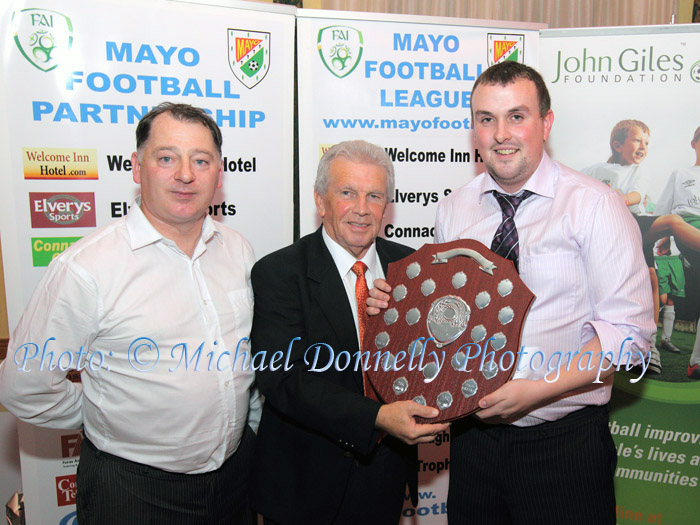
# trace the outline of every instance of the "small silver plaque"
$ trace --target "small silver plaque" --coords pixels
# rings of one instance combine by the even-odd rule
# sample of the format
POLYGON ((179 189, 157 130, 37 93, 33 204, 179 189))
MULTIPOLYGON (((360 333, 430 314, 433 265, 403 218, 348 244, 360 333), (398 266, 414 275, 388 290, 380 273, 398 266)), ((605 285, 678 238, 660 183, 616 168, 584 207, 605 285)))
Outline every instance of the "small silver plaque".
POLYGON ((453 400, 452 395, 447 391, 440 393, 437 397, 437 407, 441 410, 445 410, 449 408, 452 404, 453 400))
POLYGON ((390 325, 397 321, 399 316, 398 311, 394 308, 390 308, 385 312, 384 316, 384 320, 386 325, 390 325))
POLYGON ((381 349, 387 346, 390 340, 389 335, 387 332, 380 332, 375 338, 375 344, 378 349, 381 349))
POLYGON ((393 293, 394 300, 398 302, 405 298, 407 294, 407 290, 406 286, 403 285, 399 285, 394 288, 393 293))
POLYGON ((422 353, 423 345, 422 341, 419 340, 415 340, 409 345, 408 352, 414 359, 418 359, 422 353))
POLYGON ((488 361, 484 363, 482 369, 482 373, 486 379, 491 379, 497 375, 498 370, 498 366, 493 359, 489 359, 488 361))
POLYGON ((436 376, 438 372, 438 368, 435 362, 430 362, 424 367, 423 371, 422 371, 425 378, 425 379, 430 380, 434 378, 436 376))
POLYGON ((513 289, 513 283, 509 279, 501 280, 497 286, 497 290, 500 295, 504 297, 511 293, 513 289))
POLYGON ((448 295, 441 298, 432 303, 427 318, 427 326, 429 333, 436 341, 436 346, 439 348, 448 344, 454 341, 466 330, 471 311, 469 305, 460 297, 448 295))
POLYGON ((401 377, 396 379, 393 383, 393 389, 394 393, 398 396, 403 394, 407 391, 408 387, 408 382, 405 377, 401 377))
POLYGON ((406 274, 409 279, 413 279, 419 275, 421 271, 420 263, 416 262, 412 262, 414 263, 409 264, 406 270, 406 274))
POLYGON ((504 307, 499 311, 498 316, 500 323, 504 325, 509 323, 513 320, 514 316, 514 312, 511 307, 507 306, 508 307, 504 307))
POLYGON ((473 341, 477 343, 482 341, 485 337, 487 332, 486 331, 485 327, 482 325, 477 325, 472 329, 471 333, 471 337, 473 341))
POLYGON ((475 300, 475 305, 480 309, 487 307, 490 303, 491 298, 488 292, 482 291, 476 295, 475 300))
POLYGON ((417 309, 419 308, 411 308, 406 314, 405 318, 408 325, 413 325, 417 323, 420 319, 421 315, 419 310, 417 309))
POLYGON ((459 272, 454 274, 451 281, 454 288, 457 289, 461 288, 465 285, 467 281, 467 277, 465 273, 461 271, 459 272))
POLYGON ((506 337, 503 333, 499 332, 499 333, 494 334, 490 340, 491 347, 495 350, 501 350, 505 345, 507 341, 506 337))
POLYGON ((414 397, 413 401, 421 405, 426 406, 426 402, 425 398, 421 395, 414 397))
POLYGON ((478 387, 476 381, 472 379, 467 379, 462 385, 461 390, 464 397, 467 398, 471 397, 477 393, 478 387))
POLYGON ((458 371, 462 371, 466 360, 466 354, 460 351, 455 354, 452 359, 451 362, 453 368, 458 371))
POLYGON ((426 279, 421 285, 421 291, 425 297, 431 294, 435 291, 436 287, 436 285, 433 279, 426 279))
POLYGON ((395 357, 389 352, 387 352, 384 357, 383 360, 382 367, 385 372, 392 371, 395 363, 395 357))

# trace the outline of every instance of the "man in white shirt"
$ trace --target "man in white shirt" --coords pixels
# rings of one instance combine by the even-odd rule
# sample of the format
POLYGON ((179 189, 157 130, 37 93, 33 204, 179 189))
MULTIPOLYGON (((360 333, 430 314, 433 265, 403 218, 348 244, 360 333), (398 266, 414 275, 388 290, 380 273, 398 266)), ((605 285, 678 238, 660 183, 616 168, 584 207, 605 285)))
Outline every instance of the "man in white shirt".
POLYGON ((12 336, 7 358, 0 368, 0 401, 23 421, 52 428, 84 428, 77 480, 77 511, 80 524, 159 522, 176 523, 255 523, 247 502, 247 481, 254 436, 261 409, 259 397, 252 392, 253 372, 242 364, 252 320, 250 270, 255 259, 251 247, 240 234, 210 219, 207 209, 222 178, 221 133, 215 122, 202 110, 188 105, 163 103, 143 116, 136 129, 137 151, 132 156, 134 182, 141 185, 141 194, 127 216, 108 224, 77 242, 50 264, 12 336), (82 385, 65 379, 68 367, 81 371, 82 385))
MULTIPOLYGON (((536 296, 523 327, 521 355, 512 381, 479 400, 480 411, 473 416, 452 422, 448 515, 450 523, 488 524, 497 523, 539 524, 574 523, 615 524, 615 501, 613 479, 617 455, 608 427, 608 406, 615 367, 637 364, 648 351, 651 335, 655 330, 648 273, 642 258, 640 233, 620 194, 606 185, 552 161, 543 149, 554 119, 546 86, 536 70, 515 62, 503 62, 488 69, 476 80, 471 98, 475 140, 487 171, 449 195, 439 205, 436 221, 436 242, 447 242, 462 238, 478 240, 496 251, 508 230, 511 257, 524 282, 536 296)), ((375 296, 374 306, 386 306, 375 296)))

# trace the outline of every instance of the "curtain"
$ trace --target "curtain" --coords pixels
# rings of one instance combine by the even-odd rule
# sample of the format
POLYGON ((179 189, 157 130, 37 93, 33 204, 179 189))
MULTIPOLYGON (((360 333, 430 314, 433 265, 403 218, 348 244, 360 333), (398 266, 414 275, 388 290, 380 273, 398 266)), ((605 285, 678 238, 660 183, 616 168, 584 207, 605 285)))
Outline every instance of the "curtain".
POLYGON ((321 9, 420 15, 546 23, 553 28, 668 24, 671 19, 671 15, 678 15, 678 0, 434 0, 430 1, 416 0, 321 0, 321 9))

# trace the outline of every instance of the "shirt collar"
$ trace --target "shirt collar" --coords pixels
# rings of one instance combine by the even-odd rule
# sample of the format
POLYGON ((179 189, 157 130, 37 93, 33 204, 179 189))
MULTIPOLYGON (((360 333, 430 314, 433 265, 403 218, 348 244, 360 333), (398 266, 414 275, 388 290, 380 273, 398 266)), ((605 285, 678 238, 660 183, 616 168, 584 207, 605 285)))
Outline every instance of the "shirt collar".
MULTIPOLYGON (((351 269, 354 263, 358 260, 349 252, 330 237, 323 225, 322 227, 322 237, 341 276, 345 276, 351 269)), ((378 261, 375 241, 369 248, 362 259, 359 259, 367 265, 368 269, 372 276, 382 275, 378 271, 377 265, 378 261)))
MULTIPOLYGON (((146 217, 140 207, 141 203, 141 196, 137 196, 132 205, 126 217, 126 226, 130 239, 130 246, 132 250, 136 250, 145 246, 161 241, 173 242, 161 235, 146 217)), ((223 243, 223 238, 216 222, 214 222, 208 214, 203 222, 200 240, 206 244, 214 235, 222 245, 223 243)))
MULTIPOLYGON (((559 171, 559 166, 550 158, 546 152, 543 152, 543 156, 540 163, 535 171, 526 182, 519 192, 525 190, 544 197, 554 198, 554 192, 555 184, 559 171)), ((492 177, 485 173, 480 182, 480 202, 484 194, 496 191, 503 193, 507 193, 494 181, 492 177)))

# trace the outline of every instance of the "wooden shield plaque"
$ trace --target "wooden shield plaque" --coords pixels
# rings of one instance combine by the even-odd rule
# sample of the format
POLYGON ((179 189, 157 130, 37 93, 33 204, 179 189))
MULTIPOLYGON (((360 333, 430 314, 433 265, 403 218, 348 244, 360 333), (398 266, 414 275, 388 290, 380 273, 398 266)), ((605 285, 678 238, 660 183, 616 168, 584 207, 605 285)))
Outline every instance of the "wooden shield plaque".
POLYGON ((366 395, 388 403, 401 400, 411 400, 440 409, 440 415, 429 422, 443 422, 463 417, 477 410, 479 400, 501 386, 510 379, 516 367, 522 327, 528 311, 535 297, 521 280, 512 262, 496 254, 476 240, 460 240, 442 244, 427 244, 410 256, 389 265, 387 281, 392 287, 388 308, 367 321, 362 351, 368 352, 367 373, 366 395))

